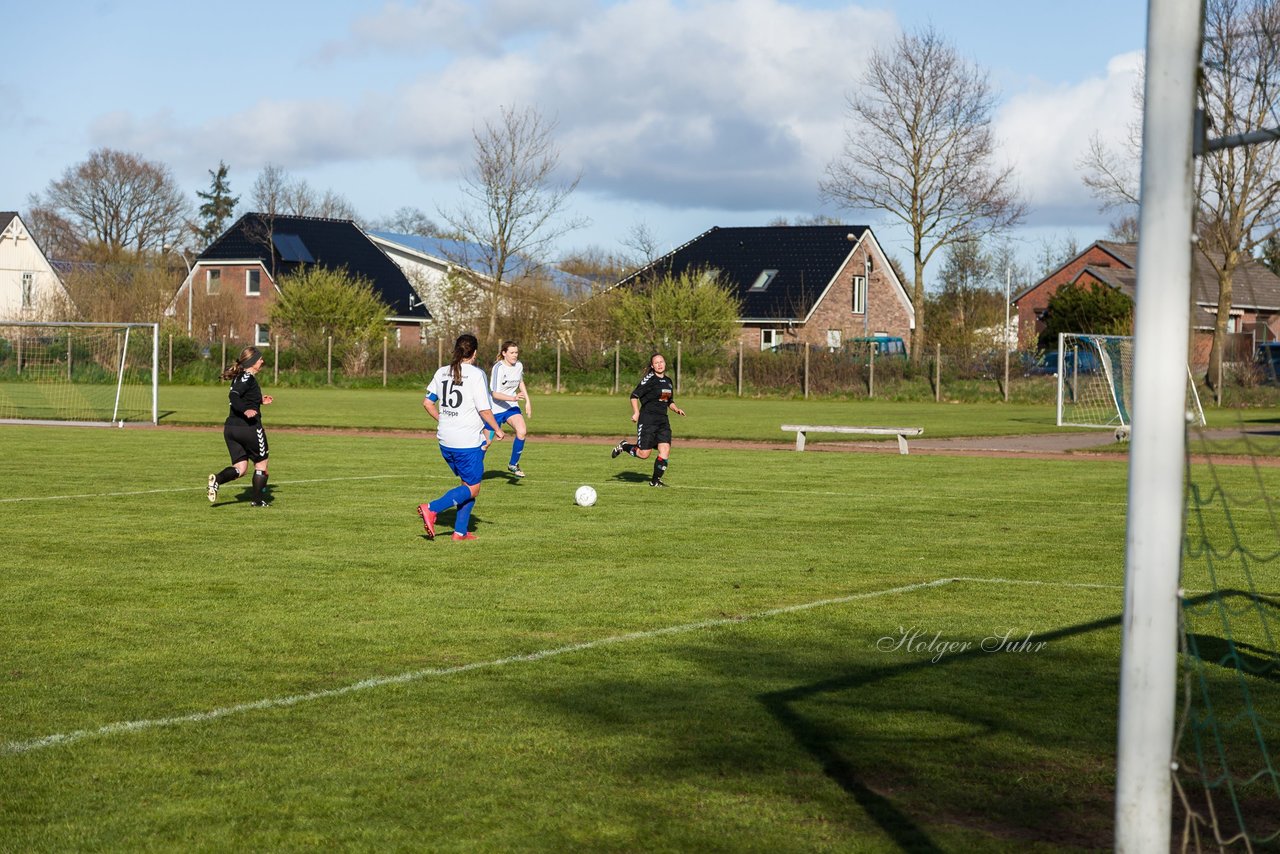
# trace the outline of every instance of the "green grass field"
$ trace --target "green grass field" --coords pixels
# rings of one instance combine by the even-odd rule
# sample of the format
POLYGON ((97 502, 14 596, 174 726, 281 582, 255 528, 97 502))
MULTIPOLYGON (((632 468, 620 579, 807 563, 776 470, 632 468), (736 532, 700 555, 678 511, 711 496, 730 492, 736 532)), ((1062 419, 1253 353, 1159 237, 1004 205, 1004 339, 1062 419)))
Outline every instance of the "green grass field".
MULTIPOLYGON (((0 497, 0 609, 0 851, 252 849, 635 851, 1077 851, 1110 847, 1125 505, 1125 463, 680 449, 680 435, 770 437, 797 412, 758 402, 686 400, 665 492, 645 486, 651 464, 609 457, 607 444, 537 444, 536 431, 611 434, 625 430, 625 399, 571 398, 535 411, 523 482, 500 477, 508 447, 497 445, 472 521, 478 542, 426 541, 413 508, 453 484, 431 438, 270 432, 270 424, 343 423, 382 428, 423 426, 416 395, 331 396, 289 389, 269 411, 273 508, 248 508, 246 481, 228 485, 214 507, 204 498, 204 476, 226 463, 220 432, 0 427, 7 453, 0 497), (573 506, 572 491, 587 482, 600 492, 595 508, 573 506)), ((191 390, 191 403, 172 404, 180 420, 219 420, 222 409, 191 390)), ((874 421, 909 424, 915 411, 887 408, 874 421)), ((838 415, 817 403, 799 412, 814 423, 838 415)), ((968 426, 939 419, 926 429, 968 432, 968 426)))

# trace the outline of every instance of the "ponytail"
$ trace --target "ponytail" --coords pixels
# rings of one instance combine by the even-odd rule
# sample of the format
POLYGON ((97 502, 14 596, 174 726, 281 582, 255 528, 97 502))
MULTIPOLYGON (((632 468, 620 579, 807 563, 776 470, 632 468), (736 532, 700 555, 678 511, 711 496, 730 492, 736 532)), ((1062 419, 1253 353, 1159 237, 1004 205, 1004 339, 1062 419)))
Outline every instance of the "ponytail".
POLYGON ((461 365, 465 361, 473 357, 478 350, 478 339, 470 333, 461 335, 456 339, 450 366, 454 383, 459 383, 462 379, 461 365))
POLYGON ((231 379, 257 362, 262 356, 261 352, 254 346, 248 346, 241 351, 239 356, 233 364, 222 371, 219 378, 224 381, 231 379))

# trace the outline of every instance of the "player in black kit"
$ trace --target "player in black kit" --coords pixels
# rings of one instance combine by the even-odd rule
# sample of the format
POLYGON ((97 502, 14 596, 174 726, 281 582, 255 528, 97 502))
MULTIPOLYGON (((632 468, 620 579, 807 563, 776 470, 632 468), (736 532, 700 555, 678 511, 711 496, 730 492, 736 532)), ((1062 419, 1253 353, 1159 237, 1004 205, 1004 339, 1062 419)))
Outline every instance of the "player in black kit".
POLYGON ((246 473, 250 460, 254 465, 252 484, 251 507, 269 507, 265 492, 268 476, 268 443, 261 420, 261 408, 272 403, 273 397, 263 395, 256 376, 265 363, 260 352, 256 347, 245 347, 235 364, 222 373, 221 380, 231 380, 229 392, 229 413, 224 425, 224 438, 233 463, 219 472, 208 476, 207 495, 210 503, 216 502, 220 485, 239 478, 246 473))
POLYGON ((671 380, 665 373, 665 358, 660 354, 654 354, 650 360, 648 369, 629 397, 633 412, 631 420, 637 424, 637 437, 635 442, 621 441, 612 450, 612 458, 624 453, 645 460, 656 447, 658 453, 654 465, 653 475, 649 482, 651 487, 667 487, 662 478, 668 467, 672 435, 668 410, 685 417, 685 412, 674 404, 674 386, 671 380))

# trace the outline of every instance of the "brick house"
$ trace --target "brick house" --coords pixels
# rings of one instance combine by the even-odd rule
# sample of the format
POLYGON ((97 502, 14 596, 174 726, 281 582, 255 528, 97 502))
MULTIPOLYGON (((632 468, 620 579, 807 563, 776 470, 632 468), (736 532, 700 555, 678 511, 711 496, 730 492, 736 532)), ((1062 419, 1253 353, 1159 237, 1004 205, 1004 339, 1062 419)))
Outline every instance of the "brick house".
POLYGON ((191 271, 178 292, 168 313, 180 316, 188 312, 194 316, 193 334, 214 339, 222 335, 268 347, 272 341, 269 326, 270 309, 280 295, 280 279, 313 264, 331 269, 344 268, 352 275, 366 278, 389 309, 387 320, 396 346, 420 346, 431 314, 402 271, 353 221, 345 220, 246 213, 197 257, 191 271))
POLYGON ((849 340, 868 336, 909 338, 915 323, 915 310, 902 282, 897 277, 868 226, 818 226, 714 227, 617 283, 619 288, 656 276, 714 271, 721 282, 735 289, 742 306, 740 341, 747 350, 771 350, 783 344, 804 343, 833 350, 849 340))
MULTIPOLYGON (((1136 293, 1137 243, 1097 241, 1038 282, 1014 296, 1020 330, 1026 330, 1023 344, 1031 344, 1045 329, 1044 317, 1050 298, 1065 284, 1073 283, 1087 287, 1097 284, 1116 289, 1133 299, 1136 293)), ((1232 287, 1233 304, 1227 326, 1231 339, 1227 352, 1237 358, 1250 358, 1255 342, 1278 340, 1280 336, 1280 279, 1258 260, 1247 260, 1234 272, 1232 287)), ((1198 250, 1192 249, 1192 295, 1194 303, 1191 319, 1192 336, 1190 362, 1197 367, 1207 365, 1218 301, 1219 291, 1215 262, 1198 250)))

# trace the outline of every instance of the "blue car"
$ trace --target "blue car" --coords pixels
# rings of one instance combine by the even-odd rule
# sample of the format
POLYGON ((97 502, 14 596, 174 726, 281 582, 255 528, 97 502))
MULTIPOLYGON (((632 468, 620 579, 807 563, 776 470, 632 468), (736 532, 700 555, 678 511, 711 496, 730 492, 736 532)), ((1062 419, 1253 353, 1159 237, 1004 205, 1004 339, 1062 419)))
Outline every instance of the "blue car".
MULTIPOLYGON (((1076 349, 1067 351, 1063 360, 1063 369, 1067 374, 1078 373, 1093 373, 1101 370, 1100 360, 1095 352, 1089 349, 1076 349)), ((1033 374, 1056 375, 1058 371, 1059 351, 1053 350, 1047 352, 1029 369, 1028 373, 1033 374)))

